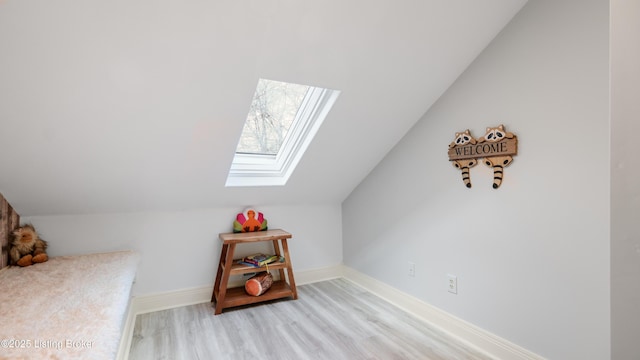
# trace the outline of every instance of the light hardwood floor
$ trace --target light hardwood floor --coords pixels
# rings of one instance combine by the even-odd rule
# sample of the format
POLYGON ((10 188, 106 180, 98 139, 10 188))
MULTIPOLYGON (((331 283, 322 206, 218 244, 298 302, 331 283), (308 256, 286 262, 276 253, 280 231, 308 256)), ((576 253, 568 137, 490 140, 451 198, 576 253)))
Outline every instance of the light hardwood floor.
POLYGON ((263 360, 282 360, 325 359, 329 360, 388 359, 484 359, 490 358, 457 342, 435 328, 403 311, 345 279, 333 280, 298 286, 299 300, 280 300, 246 307, 226 309, 221 315, 214 316, 212 305, 208 303, 145 314, 137 316, 129 357, 132 360, 154 359, 191 360, 201 359, 211 360, 240 359, 263 360))

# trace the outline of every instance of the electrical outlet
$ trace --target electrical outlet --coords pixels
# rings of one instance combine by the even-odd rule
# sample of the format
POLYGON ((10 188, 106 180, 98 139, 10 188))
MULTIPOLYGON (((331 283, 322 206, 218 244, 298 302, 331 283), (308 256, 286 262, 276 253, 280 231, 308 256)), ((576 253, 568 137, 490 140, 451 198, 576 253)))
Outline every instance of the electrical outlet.
POLYGON ((408 275, 411 277, 415 277, 415 263, 411 262, 409 262, 408 275))
POLYGON ((448 274, 448 292, 455 294, 457 294, 457 277, 454 275, 448 274))

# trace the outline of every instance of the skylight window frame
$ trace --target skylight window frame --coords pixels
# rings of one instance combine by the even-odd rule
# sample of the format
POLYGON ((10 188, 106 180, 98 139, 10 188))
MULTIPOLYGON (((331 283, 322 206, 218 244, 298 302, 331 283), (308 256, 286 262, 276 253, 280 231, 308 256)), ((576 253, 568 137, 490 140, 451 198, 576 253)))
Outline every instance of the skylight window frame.
POLYGON ((285 185, 315 135, 334 104, 341 91, 315 87, 310 87, 297 112, 294 120, 277 154, 235 153, 225 186, 229 187, 244 186, 280 186, 285 185))

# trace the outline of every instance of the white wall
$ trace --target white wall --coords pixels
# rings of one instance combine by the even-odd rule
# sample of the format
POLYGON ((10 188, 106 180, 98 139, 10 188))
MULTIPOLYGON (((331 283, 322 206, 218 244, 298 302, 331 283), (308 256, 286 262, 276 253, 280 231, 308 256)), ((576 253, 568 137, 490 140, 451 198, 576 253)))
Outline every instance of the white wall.
POLYGON ((550 359, 606 359, 610 357, 609 230, 608 0, 531 0, 505 29, 432 108, 343 203, 343 235, 345 264, 550 359), (447 146, 454 138, 454 132, 470 129, 475 137, 483 136, 485 127, 502 124, 519 137, 519 153, 505 170, 504 183, 498 190, 491 189, 493 172, 482 163, 471 170, 472 189, 464 188, 460 172, 447 161, 447 146), (447 293, 447 273, 458 276, 458 295, 447 293), (408 277, 409 261, 416 263, 416 277, 408 277))
MULTIPOLYGON (((45 216, 25 217, 23 221, 33 223, 44 239, 49 242, 49 252, 51 256, 131 249, 140 251, 141 259, 136 282, 133 291, 136 296, 204 286, 213 286, 221 245, 218 234, 222 232, 230 232, 236 215, 243 207, 210 209, 175 212, 98 214, 94 215, 45 216)), ((265 214, 271 228, 281 228, 293 233, 293 238, 289 243, 294 271, 301 271, 337 265, 342 263, 341 210, 339 205, 320 205, 316 206, 265 206, 256 208, 265 214)), ((255 251, 270 251, 264 244, 239 246, 236 254, 245 255, 255 251)))
POLYGON ((640 123, 637 118, 640 113, 640 26, 640 3, 636 1, 615 0, 611 1, 611 306, 612 328, 612 359, 616 360, 637 359, 640 355, 640 343, 638 339, 640 332, 640 240, 638 233, 638 215, 640 211, 640 159, 637 155, 636 137, 640 130, 640 123))

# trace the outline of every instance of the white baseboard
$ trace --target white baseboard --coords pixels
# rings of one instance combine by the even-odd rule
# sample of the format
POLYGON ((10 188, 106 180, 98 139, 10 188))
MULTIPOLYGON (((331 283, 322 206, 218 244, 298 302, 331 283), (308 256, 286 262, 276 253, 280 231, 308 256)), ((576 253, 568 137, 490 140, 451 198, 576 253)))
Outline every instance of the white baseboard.
POLYGON ((343 272, 345 278, 410 313, 439 328, 450 335, 496 359, 509 360, 544 360, 544 358, 485 330, 452 315, 412 296, 398 290, 376 279, 345 266, 343 272))
POLYGON ((295 279, 296 285, 302 285, 316 282, 329 280, 343 277, 343 271, 344 267, 341 265, 334 266, 316 269, 302 271, 300 272, 295 272, 295 279))
POLYGON ((135 314, 132 310, 133 299, 131 299, 128 308, 126 316, 125 324, 124 324, 121 337, 117 355, 116 354, 116 359, 121 360, 128 360, 128 356, 131 345, 133 333, 135 322, 135 314))
MULTIPOLYGON (((301 285, 343 277, 423 320, 432 324, 448 334, 496 359, 509 360, 544 360, 544 358, 519 346, 478 327, 375 279, 346 266, 339 265, 324 268, 295 272, 296 285, 301 285)), ((136 315, 184 306, 210 302, 213 285, 180 290, 164 293, 137 296, 133 298, 123 333, 123 339, 119 353, 118 359, 127 360, 136 315)), ((242 286, 242 281, 236 281, 228 286, 242 286)))
POLYGON ((208 302, 211 300, 213 285, 200 287, 184 289, 163 293, 138 296, 134 297, 133 302, 132 310, 135 315, 164 310, 185 306, 208 302))

